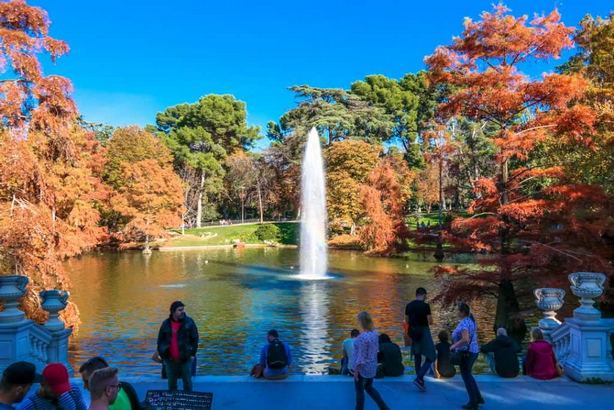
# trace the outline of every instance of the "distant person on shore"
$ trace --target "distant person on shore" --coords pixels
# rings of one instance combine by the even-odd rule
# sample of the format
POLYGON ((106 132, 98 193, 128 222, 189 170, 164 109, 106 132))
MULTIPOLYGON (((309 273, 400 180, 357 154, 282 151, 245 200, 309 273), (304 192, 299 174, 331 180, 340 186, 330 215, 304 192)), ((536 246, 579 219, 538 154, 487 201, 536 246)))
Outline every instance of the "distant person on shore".
POLYGON ((21 402, 25 397, 34 383, 40 383, 43 377, 36 373, 36 368, 32 363, 21 361, 10 364, 10 365, 4 369, 0 381, 0 410, 12 410, 16 409, 13 405, 21 402))
POLYGON ((43 370, 40 390, 34 395, 26 397, 18 408, 21 410, 86 410, 87 408, 83 400, 81 390, 76 386, 72 386, 70 383, 68 372, 65 366, 60 363, 50 363, 43 370))
POLYGON ((486 354, 491 370, 502 378, 513 378, 518 376, 520 367, 517 354, 521 351, 520 345, 513 339, 507 335, 506 329, 501 327, 497 329, 496 338, 481 347, 481 352, 486 354))
POLYGON ((562 371, 558 363, 553 350, 551 344, 544 339, 543 332, 538 327, 531 330, 532 342, 529 344, 524 365, 525 374, 534 378, 542 380, 549 380, 560 376, 562 371))
POLYGON ((477 325, 468 305, 465 303, 458 304, 458 313, 460 321, 458 325, 452 334, 453 345, 450 347, 451 351, 460 356, 460 370, 463 381, 469 397, 469 402, 461 407, 464 409, 469 410, 477 410, 479 406, 485 402, 482 396, 476 381, 472 373, 473 366, 478 356, 479 348, 477 330, 477 325))
POLYGON ((177 379, 181 376, 184 391, 192 391, 191 366, 197 351, 199 338, 197 326, 191 318, 186 315, 185 310, 185 305, 180 301, 176 301, 171 304, 169 317, 162 324, 159 330, 157 342, 157 351, 164 364, 168 381, 168 389, 172 391, 177 389, 177 379))
POLYGON ((373 380, 376 375, 377 369, 377 358, 379 347, 379 340, 377 332, 374 329, 374 325, 369 312, 363 311, 357 317, 360 326, 363 331, 354 341, 354 348, 353 363, 356 398, 356 410, 364 410, 365 390, 378 406, 380 410, 387 410, 389 409, 377 390, 373 386, 373 380))
POLYGON ((416 298, 412 302, 408 303, 405 309, 405 319, 409 327, 409 336, 412 340, 411 351, 414 358, 416 377, 413 384, 422 392, 426 391, 426 387, 424 381, 424 377, 436 358, 435 349, 431 334, 430 327, 433 323, 430 306, 426 301, 427 292, 425 288, 419 287, 416 291, 416 298), (425 356, 425 361, 423 365, 421 356, 425 356))
POLYGON ((91 375, 88 382, 91 398, 91 403, 88 410, 109 410, 116 401, 121 386, 118 377, 118 369, 109 367, 105 367, 94 371, 91 375))
POLYGON ((342 345, 343 353, 341 375, 353 375, 352 360, 353 360, 354 340, 360 333, 358 329, 352 329, 350 333, 350 338, 345 339, 342 345))
POLYGON ((402 354, 399 346, 393 342, 387 334, 379 334, 379 345, 378 362, 377 377, 398 377, 403 375, 404 371, 404 366, 402 362, 402 354))
MULTIPOLYGON (((114 402, 109 405, 109 410, 136 410, 140 408, 140 403, 135 389, 130 383, 121 381, 119 381, 120 387, 114 402)), ((89 384, 90 378, 95 371, 110 367, 104 358, 97 356, 92 358, 91 358, 81 365, 79 372, 82 378, 84 387, 87 390, 91 391, 89 384)))
POLYGON ((454 377, 456 373, 456 369, 451 363, 451 352, 448 332, 444 330, 439 332, 438 337, 439 342, 435 346, 437 354, 435 362, 433 366, 434 373, 436 378, 450 378, 454 377))
POLYGON ((267 343, 262 347, 260 355, 259 367, 262 375, 265 379, 272 380, 278 380, 287 378, 292 360, 291 350, 288 344, 280 340, 278 330, 272 329, 267 334, 267 343))

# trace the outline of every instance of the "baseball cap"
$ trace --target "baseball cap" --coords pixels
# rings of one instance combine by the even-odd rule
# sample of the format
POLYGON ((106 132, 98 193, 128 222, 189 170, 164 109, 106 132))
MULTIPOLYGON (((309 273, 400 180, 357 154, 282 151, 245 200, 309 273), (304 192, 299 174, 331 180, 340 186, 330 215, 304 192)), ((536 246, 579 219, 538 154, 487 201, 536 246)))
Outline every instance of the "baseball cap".
POLYGON ((66 368, 63 364, 59 363, 49 363, 45 368, 42 373, 43 378, 45 383, 56 393, 60 394, 70 390, 70 384, 68 372, 66 368))
POLYGON ((35 366, 31 363, 23 361, 19 361, 11 364, 2 372, 2 382, 11 385, 22 385, 38 383, 42 380, 42 376, 36 372, 35 366))

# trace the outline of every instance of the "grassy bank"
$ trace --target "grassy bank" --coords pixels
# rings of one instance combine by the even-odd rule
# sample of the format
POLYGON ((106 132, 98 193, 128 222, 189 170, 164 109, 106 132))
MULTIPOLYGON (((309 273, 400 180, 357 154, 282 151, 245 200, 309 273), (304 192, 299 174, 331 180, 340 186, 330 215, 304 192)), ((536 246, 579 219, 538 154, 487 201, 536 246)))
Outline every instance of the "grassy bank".
MULTIPOLYGON (((185 229, 185 235, 177 236, 159 244, 165 247, 176 247, 218 245, 230 245, 235 239, 248 244, 263 244, 265 243, 256 236, 256 231, 262 224, 243 224, 239 225, 222 226, 199 228, 185 229)), ((278 223, 266 223, 263 225, 274 225, 278 227, 281 233, 280 243, 284 245, 296 245, 298 241, 299 230, 300 224, 295 222, 280 222, 278 223)), ((177 234, 181 231, 173 231, 177 234)))

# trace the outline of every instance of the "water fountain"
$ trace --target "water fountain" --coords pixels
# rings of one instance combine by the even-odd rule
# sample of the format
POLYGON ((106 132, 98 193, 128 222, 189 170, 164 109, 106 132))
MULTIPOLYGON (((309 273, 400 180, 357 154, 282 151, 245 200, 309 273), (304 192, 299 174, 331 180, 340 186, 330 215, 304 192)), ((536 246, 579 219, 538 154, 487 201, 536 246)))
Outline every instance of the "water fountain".
POLYGON ((301 220, 300 243, 300 278, 314 280, 327 278, 327 253, 326 230, 327 216, 326 207, 325 184, 323 162, 319 137, 316 129, 312 128, 309 132, 302 166, 301 189, 301 220))

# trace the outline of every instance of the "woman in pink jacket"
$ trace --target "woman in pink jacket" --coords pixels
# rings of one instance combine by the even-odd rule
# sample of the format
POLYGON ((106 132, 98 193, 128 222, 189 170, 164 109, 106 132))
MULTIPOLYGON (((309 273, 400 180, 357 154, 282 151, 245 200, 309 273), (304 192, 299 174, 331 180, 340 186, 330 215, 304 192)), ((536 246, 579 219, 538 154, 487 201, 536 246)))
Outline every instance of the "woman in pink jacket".
POLYGON ((529 345, 524 366, 525 374, 537 379, 545 380, 549 380, 560 376, 559 369, 554 352, 550 343, 545 340, 542 331, 538 328, 534 328, 531 333, 532 339, 533 340, 529 345))

